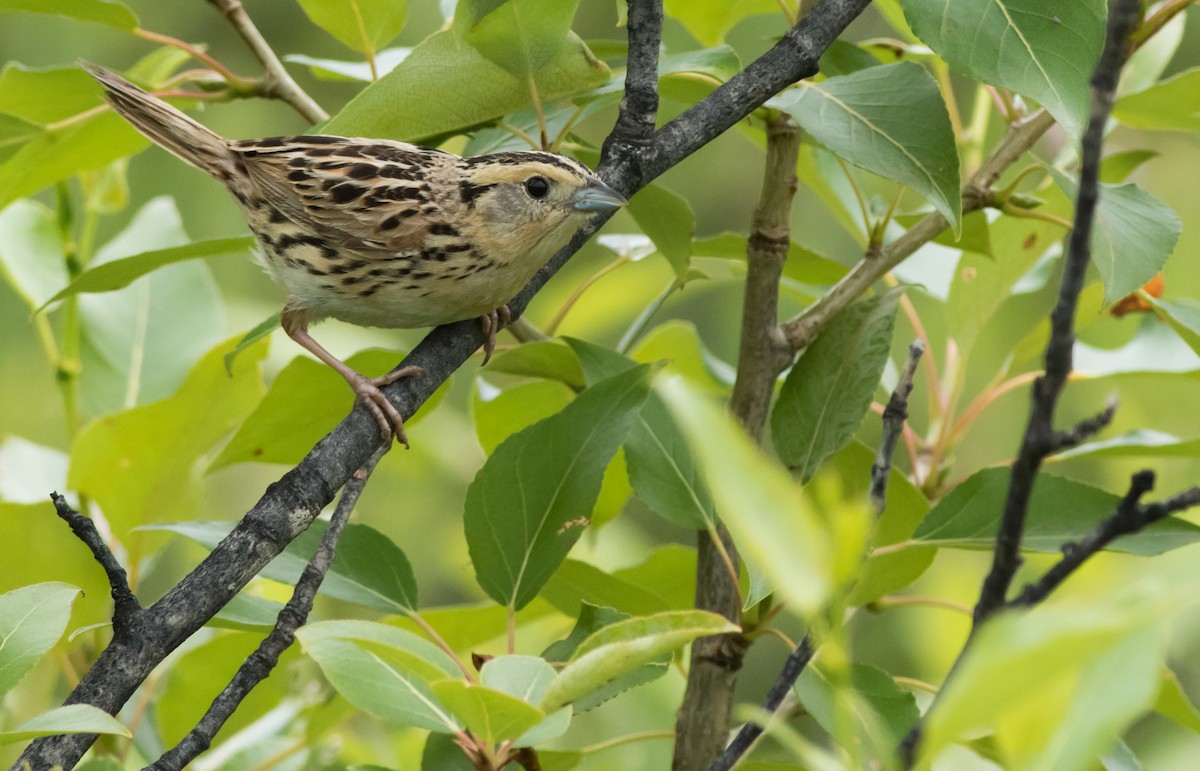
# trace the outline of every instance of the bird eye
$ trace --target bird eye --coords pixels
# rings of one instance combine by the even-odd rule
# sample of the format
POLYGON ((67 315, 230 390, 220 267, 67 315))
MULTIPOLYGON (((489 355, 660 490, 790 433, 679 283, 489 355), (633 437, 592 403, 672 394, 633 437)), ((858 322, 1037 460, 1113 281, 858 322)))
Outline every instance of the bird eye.
POLYGON ((528 179, 525 183, 525 189, 529 196, 535 199, 542 199, 549 193, 550 185, 548 181, 542 176, 535 176, 528 179))

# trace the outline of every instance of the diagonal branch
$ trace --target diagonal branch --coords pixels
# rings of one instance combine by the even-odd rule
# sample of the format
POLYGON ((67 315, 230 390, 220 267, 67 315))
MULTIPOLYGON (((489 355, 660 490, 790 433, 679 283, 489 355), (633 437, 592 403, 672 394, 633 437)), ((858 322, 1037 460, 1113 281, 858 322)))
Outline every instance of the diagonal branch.
MULTIPOLYGON (((374 418, 363 407, 357 407, 309 452, 300 463, 272 485, 232 531, 190 574, 141 615, 133 641, 113 640, 65 701, 69 704, 85 703, 115 714, 155 666, 215 614, 296 536, 303 532, 355 470, 362 466, 381 442, 374 418)), ((605 181, 627 197, 753 111, 784 86, 815 72, 815 61, 852 20, 869 4, 869 0, 825 0, 760 59, 654 135, 645 152, 601 163, 598 172, 605 181)), ((404 417, 411 417, 433 392, 479 348, 483 340, 478 323, 466 321, 433 329, 399 366, 418 365, 427 372, 424 378, 403 380, 384 389, 404 417)), ((37 768, 75 764, 95 739, 91 735, 42 737, 29 744, 19 761, 37 768)), ((599 228, 606 218, 598 218, 580 230, 538 273, 510 305, 516 317, 541 288, 599 228)), ((629 146, 636 146, 638 137, 620 137, 629 146)), ((237 0, 208 0, 229 4, 237 0)))
POLYGON ((293 596, 280 612, 274 627, 255 652, 249 656, 192 730, 148 768, 152 771, 171 771, 184 768, 200 754, 209 748, 213 738, 254 687, 269 676, 284 651, 294 643, 296 630, 305 623, 321 584, 335 556, 337 544, 344 528, 375 466, 391 446, 381 446, 352 477, 346 485, 313 557, 309 561, 296 584, 293 596))

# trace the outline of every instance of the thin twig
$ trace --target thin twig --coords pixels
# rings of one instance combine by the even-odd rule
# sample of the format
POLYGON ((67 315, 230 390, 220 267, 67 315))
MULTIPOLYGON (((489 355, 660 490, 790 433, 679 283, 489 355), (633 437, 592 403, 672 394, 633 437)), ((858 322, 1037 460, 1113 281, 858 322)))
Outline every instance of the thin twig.
MULTIPOLYGON (((777 711, 794 684, 813 656, 813 648, 810 637, 806 636, 787 658, 776 681, 763 701, 763 710, 764 716, 772 715, 777 711)), ((729 771, 752 746, 765 730, 757 720, 745 723, 723 752, 709 767, 709 771, 729 771)))
POLYGON ((220 11, 243 39, 265 69, 265 76, 261 88, 263 95, 279 99, 290 105, 308 121, 315 124, 328 120, 329 116, 292 78, 274 51, 264 38, 246 12, 240 0, 206 0, 220 11))
POLYGON ((113 625, 115 634, 129 633, 131 624, 142 609, 129 585, 126 572, 104 541, 92 520, 72 508, 61 494, 54 492, 50 497, 54 504, 57 515, 67 523, 73 532, 89 549, 106 574, 114 604, 113 625))
POLYGON ((1126 54, 1128 36, 1139 18, 1139 3, 1135 0, 1119 0, 1112 8, 1105 48, 1092 79, 1093 96, 1091 117, 1083 139, 1081 170, 1073 230, 1069 241, 1058 302, 1051 316, 1051 335, 1045 353, 1045 374, 1034 382, 1031 412, 1022 444, 1014 465, 997 539, 992 568, 985 579, 975 611, 976 627, 1004 603, 1013 577, 1020 563, 1019 553, 1028 505, 1036 475, 1044 458, 1059 447, 1062 437, 1053 430, 1054 411, 1072 367, 1072 350, 1074 343, 1074 315, 1091 255, 1091 236, 1099 194, 1099 170, 1105 125, 1112 108, 1117 82, 1126 54))
POLYGON ((870 498, 877 514, 881 514, 885 507, 886 486, 896 445, 900 437, 907 419, 908 398, 912 390, 916 369, 925 350, 925 342, 919 339, 910 344, 908 351, 908 361, 883 413, 883 434, 871 472, 871 483, 870 498))
MULTIPOLYGON (((1090 258, 1090 242, 1099 194, 1099 170, 1105 127, 1113 104, 1118 79, 1129 50, 1128 37, 1140 18, 1140 0, 1117 0, 1110 8, 1105 46, 1092 78, 1092 103, 1090 119, 1082 142, 1081 168, 1074 223, 1067 250, 1058 302, 1051 316, 1051 335, 1045 351, 1045 373, 1034 382, 1031 412, 1018 456, 1013 466, 1008 493, 997 536, 992 567, 984 581, 973 614, 972 636, 996 611, 1006 606, 1009 587, 1021 562, 1020 551, 1026 517, 1035 479, 1042 462, 1067 435, 1053 430, 1054 410, 1071 370, 1075 311, 1090 258)), ((938 704, 937 699, 906 736, 899 747, 900 760, 907 769, 915 763, 925 720, 938 704)), ((1131 508, 1152 483, 1153 476, 1138 475, 1121 506, 1131 508)), ((1087 433, 1093 423, 1103 422, 1107 410, 1077 433, 1087 433)), ((970 637, 956 661, 955 668, 970 647, 970 637)))
POLYGON ((382 445, 352 477, 346 485, 315 552, 296 583, 292 597, 279 613, 274 627, 255 652, 248 657, 193 729, 149 767, 154 771, 174 771, 185 767, 210 746, 213 738, 254 687, 269 676, 284 651, 294 643, 296 630, 306 622, 319 588, 335 556, 338 540, 374 468, 391 445, 382 445))
POLYGON ((1112 515, 1099 524, 1093 532, 1080 540, 1066 543, 1062 547, 1063 558, 1036 582, 1026 585, 1019 595, 1007 604, 1013 607, 1032 606, 1042 601, 1070 575, 1089 558, 1120 536, 1135 533, 1172 514, 1200 504, 1200 487, 1193 487, 1164 501, 1145 505, 1139 504, 1140 497, 1152 489, 1155 477, 1153 471, 1145 470, 1133 475, 1129 491, 1112 515))

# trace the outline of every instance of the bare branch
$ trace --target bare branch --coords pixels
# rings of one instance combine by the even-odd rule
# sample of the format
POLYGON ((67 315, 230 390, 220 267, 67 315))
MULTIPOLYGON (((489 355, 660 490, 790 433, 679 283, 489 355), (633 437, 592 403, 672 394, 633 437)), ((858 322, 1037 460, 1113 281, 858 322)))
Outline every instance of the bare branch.
POLYGON ((1019 595, 1007 604, 1013 607, 1033 606, 1043 600, 1089 558, 1121 536, 1135 533, 1172 514, 1200 504, 1200 487, 1193 487, 1162 502, 1140 505, 1139 499, 1154 486, 1154 472, 1146 470, 1133 475, 1129 491, 1112 515, 1099 524, 1094 531, 1083 539, 1065 544, 1062 548, 1063 557, 1036 582, 1026 585, 1019 595))
POLYGON ((925 342, 918 339, 908 346, 909 358, 882 416, 883 432, 880 445, 871 472, 871 483, 870 496, 876 512, 881 514, 885 509, 886 488, 895 449, 907 418, 908 398, 913 388, 916 369, 925 350, 925 342))
POLYGON ((200 754, 209 748, 213 738, 254 687, 269 676, 284 651, 294 642, 296 630, 306 622, 318 590, 335 556, 338 540, 374 468, 389 448, 390 444, 378 449, 347 483, 317 548, 298 580, 292 597, 280 612, 274 627, 255 652, 250 655, 193 729, 149 767, 154 771, 173 771, 184 768, 200 754))
MULTIPOLYGON (((1090 257, 1090 239, 1099 193, 1099 170, 1105 126, 1112 108, 1118 77, 1129 52, 1128 37, 1140 18, 1140 0, 1115 0, 1110 8, 1105 46, 1091 80, 1093 96, 1090 119, 1082 142, 1081 172, 1074 224, 1067 250, 1059 298, 1051 318, 1051 336, 1047 345, 1045 373, 1034 383, 1031 414, 1017 459, 1013 465, 1008 493, 998 533, 992 567, 985 579, 974 611, 972 634, 998 610, 1006 606, 1009 587, 1021 563, 1020 550, 1030 497, 1040 464, 1062 437, 1053 430, 1054 410, 1072 367, 1075 310, 1090 257)), ((925 722, 923 717, 909 732, 898 749, 904 767, 913 767, 925 722)), ((1153 475, 1137 475, 1121 507, 1129 511, 1153 483, 1153 475)), ((1063 566, 1061 578, 1052 579, 1046 593, 1075 568, 1063 566)), ((1108 410, 1083 428, 1085 433, 1097 421, 1104 420, 1108 410)), ((956 661, 956 668, 970 646, 970 637, 956 661)), ((925 716, 939 705, 936 698, 925 716)), ((1069 546, 1063 560, 1071 555, 1069 546)))
POLYGON ((54 504, 57 515, 69 525, 72 531, 92 552, 93 556, 105 571, 114 603, 113 625, 115 635, 127 634, 135 618, 142 610, 129 585, 126 572, 104 541, 91 519, 74 510, 62 495, 56 492, 50 496, 54 504))
POLYGON ((1106 44, 1092 79, 1093 98, 1091 116, 1083 140, 1081 169, 1074 224, 1068 245, 1058 303, 1051 315, 1051 336, 1046 350, 1044 375, 1034 382, 1032 408, 1022 445, 1012 470, 1011 480, 999 531, 992 567, 984 582, 974 615, 976 627, 1004 604, 1013 577, 1020 564, 1019 552, 1028 505, 1036 475, 1044 458, 1054 450, 1055 435, 1053 427, 1054 410, 1072 367, 1072 351, 1074 343, 1074 315, 1091 255, 1091 236, 1099 194, 1099 171, 1105 126, 1111 111, 1120 70, 1126 58, 1129 34, 1140 18, 1140 4, 1135 0, 1117 0, 1110 13, 1106 44))

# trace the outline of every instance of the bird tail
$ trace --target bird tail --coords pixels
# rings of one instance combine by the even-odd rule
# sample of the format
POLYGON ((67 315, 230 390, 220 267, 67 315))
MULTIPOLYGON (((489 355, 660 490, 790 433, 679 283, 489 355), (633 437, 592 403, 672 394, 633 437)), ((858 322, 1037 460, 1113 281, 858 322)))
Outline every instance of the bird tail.
POLYGON ((220 179, 226 179, 235 166, 234 153, 226 140, 167 103, 110 71, 82 60, 79 64, 103 86, 107 100, 114 110, 152 141, 187 163, 220 179))

